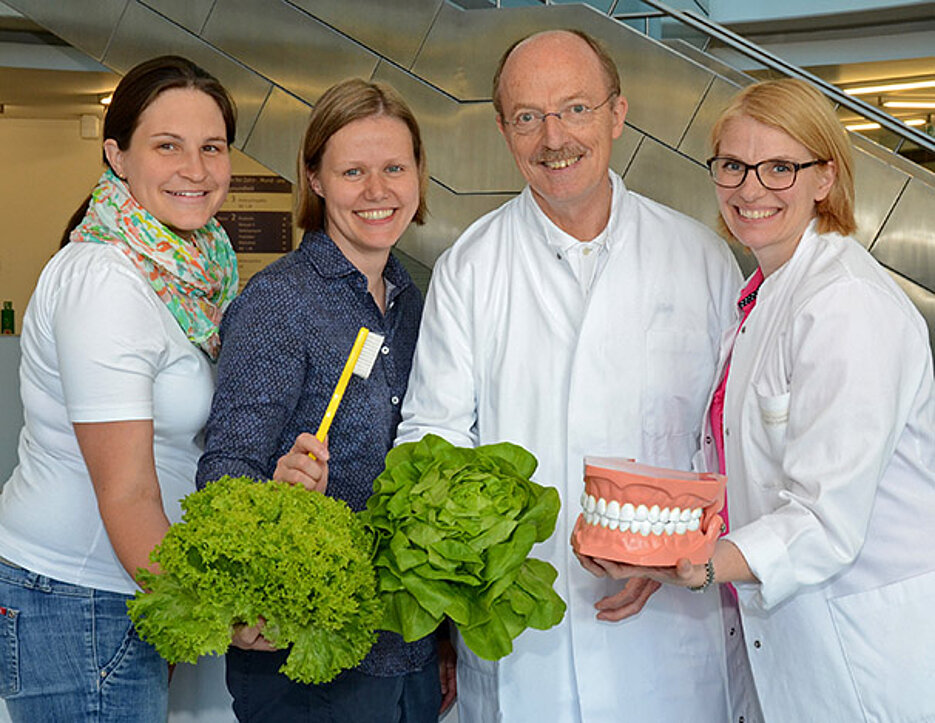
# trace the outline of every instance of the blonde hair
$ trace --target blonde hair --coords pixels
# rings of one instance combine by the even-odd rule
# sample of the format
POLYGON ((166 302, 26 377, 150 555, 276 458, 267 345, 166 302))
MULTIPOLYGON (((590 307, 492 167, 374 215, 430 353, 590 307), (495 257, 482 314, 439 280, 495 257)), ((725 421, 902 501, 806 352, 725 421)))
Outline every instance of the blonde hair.
MULTIPOLYGON (((744 116, 782 131, 804 146, 818 159, 833 162, 836 173, 831 189, 824 199, 816 203, 817 226, 819 233, 836 232, 846 236, 857 230, 854 215, 854 186, 852 150, 846 131, 838 120, 831 104, 814 86, 799 79, 785 78, 756 83, 741 90, 721 114, 712 129, 710 139, 713 155, 718 155, 720 138, 728 121, 744 116)), ((722 218, 719 223, 722 232, 727 230, 722 218)))
POLYGON ((324 229, 325 202, 310 186, 308 174, 318 172, 326 144, 333 135, 354 121, 382 115, 401 120, 409 129, 418 170, 419 184, 419 204, 412 223, 424 224, 427 213, 426 195, 428 176, 425 152, 418 124, 412 112, 396 91, 386 85, 355 78, 335 84, 322 95, 312 113, 299 154, 296 223, 304 231, 324 229))

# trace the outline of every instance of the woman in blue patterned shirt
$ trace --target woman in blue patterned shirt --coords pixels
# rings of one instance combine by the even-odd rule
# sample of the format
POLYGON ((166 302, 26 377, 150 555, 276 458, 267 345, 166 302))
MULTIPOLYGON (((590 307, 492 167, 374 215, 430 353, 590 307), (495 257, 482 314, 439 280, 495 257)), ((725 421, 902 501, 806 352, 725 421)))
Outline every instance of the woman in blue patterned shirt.
MULTIPOLYGON (((222 351, 218 365, 218 385, 206 430, 205 451, 198 468, 198 487, 227 474, 286 480, 346 501, 353 510, 362 510, 394 439, 411 364, 422 307, 421 294, 390 250, 411 222, 424 223, 427 170, 419 128, 408 106, 390 87, 355 79, 336 84, 321 97, 312 114, 299 158, 298 225, 306 232, 299 248, 255 275, 227 312, 221 329, 222 351), (386 337, 369 379, 353 378, 332 427, 327 448, 311 434, 323 416, 335 384, 360 325, 386 337)), ((272 649, 257 627, 238 629, 227 657, 227 682, 239 721, 320 721, 374 723, 437 721, 442 699, 436 643, 432 637, 406 644, 396 633, 383 632, 362 664, 324 685, 296 684, 278 671, 288 652, 272 649)))

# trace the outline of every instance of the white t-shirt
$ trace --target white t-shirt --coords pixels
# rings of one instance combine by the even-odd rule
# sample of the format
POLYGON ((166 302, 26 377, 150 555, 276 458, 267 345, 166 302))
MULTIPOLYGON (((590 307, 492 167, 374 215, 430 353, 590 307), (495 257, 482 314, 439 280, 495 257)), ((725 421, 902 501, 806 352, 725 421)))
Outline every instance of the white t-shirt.
POLYGON ((202 449, 201 433, 209 412, 215 375, 208 357, 191 343, 140 272, 116 248, 92 243, 72 243, 55 255, 43 271, 23 319, 20 378, 25 421, 18 445, 19 463, 0 495, 0 556, 32 571, 74 584, 128 594, 139 589, 116 557, 101 520, 93 487, 71 423, 153 419, 154 427, 154 457, 165 511, 171 523, 180 519, 179 500, 194 489, 195 468, 202 449))

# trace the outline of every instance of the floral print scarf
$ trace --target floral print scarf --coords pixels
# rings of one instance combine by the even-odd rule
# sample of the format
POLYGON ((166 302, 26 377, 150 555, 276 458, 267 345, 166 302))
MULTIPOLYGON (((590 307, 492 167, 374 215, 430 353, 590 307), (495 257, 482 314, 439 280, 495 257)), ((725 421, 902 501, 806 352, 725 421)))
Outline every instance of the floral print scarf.
POLYGON ((126 183, 108 169, 102 175, 92 193, 88 211, 80 224, 70 235, 70 241, 112 244, 124 253, 145 278, 176 320, 190 341, 216 360, 220 349, 218 327, 223 311, 237 293, 238 274, 235 254, 224 228, 212 217, 204 227, 193 232, 191 240, 184 239, 166 227, 133 198, 126 183))

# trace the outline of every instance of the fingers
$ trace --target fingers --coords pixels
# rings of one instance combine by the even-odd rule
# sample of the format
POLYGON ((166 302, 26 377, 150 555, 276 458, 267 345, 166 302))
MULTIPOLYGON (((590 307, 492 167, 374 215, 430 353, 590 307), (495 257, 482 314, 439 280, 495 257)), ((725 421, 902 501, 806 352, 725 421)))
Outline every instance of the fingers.
POLYGON ((575 551, 575 555, 582 566, 585 570, 598 577, 606 577, 606 572, 594 559, 584 555, 582 555, 575 551))
POLYGON ((265 621, 261 618, 256 625, 251 626, 243 625, 235 625, 232 637, 231 644, 239 648, 246 650, 254 650, 271 652, 278 649, 261 634, 265 625, 265 621))
POLYGON ((604 598, 598 601, 594 607, 600 611, 596 617, 601 620, 616 622, 635 615, 641 611, 650 597, 662 586, 660 582, 644 578, 630 578, 619 593, 604 598))
POLYGON ((442 640, 439 644, 439 669, 442 697, 439 714, 445 713, 453 704, 456 698, 457 692, 456 669, 456 652, 450 641, 442 640))
POLYGON ((327 444, 320 441, 313 435, 308 433, 302 433, 296 439, 292 447, 288 453, 279 458, 273 475, 274 479, 300 485, 311 491, 324 492, 327 486, 328 470, 327 462, 329 457, 327 444))

